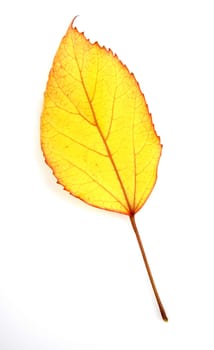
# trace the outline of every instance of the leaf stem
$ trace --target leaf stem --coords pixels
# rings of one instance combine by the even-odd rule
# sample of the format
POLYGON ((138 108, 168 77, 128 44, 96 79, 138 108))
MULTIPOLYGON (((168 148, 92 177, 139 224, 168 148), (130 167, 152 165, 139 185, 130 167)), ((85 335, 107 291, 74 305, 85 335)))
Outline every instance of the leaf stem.
POLYGON ((158 292, 154 281, 150 267, 146 256, 142 242, 140 236, 138 229, 136 225, 135 218, 134 214, 132 215, 130 215, 130 220, 137 239, 142 255, 144 262, 149 278, 154 294, 160 311, 162 318, 166 323, 168 320, 164 307, 162 303, 158 292))

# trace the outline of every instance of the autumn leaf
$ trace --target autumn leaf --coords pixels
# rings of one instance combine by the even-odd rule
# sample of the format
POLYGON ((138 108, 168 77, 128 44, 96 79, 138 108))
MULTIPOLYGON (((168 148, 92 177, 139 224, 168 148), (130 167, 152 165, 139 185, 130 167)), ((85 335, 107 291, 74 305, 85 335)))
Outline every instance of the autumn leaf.
POLYGON ((136 225, 134 216, 145 203, 155 184, 157 176, 157 168, 161 153, 161 147, 160 140, 155 131, 145 99, 134 76, 112 51, 100 46, 97 42, 93 44, 73 26, 73 20, 61 42, 56 54, 49 76, 44 99, 44 105, 41 120, 41 144, 46 162, 51 168, 58 182, 69 192, 87 203, 96 207, 128 215, 137 238, 163 319, 168 320, 155 286, 136 225))

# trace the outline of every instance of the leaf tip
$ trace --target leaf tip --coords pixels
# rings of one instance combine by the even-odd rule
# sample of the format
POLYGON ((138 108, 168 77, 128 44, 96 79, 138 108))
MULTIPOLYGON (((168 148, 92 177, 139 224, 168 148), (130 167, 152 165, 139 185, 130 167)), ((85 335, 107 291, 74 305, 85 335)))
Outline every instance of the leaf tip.
POLYGON ((76 15, 72 20, 70 26, 71 28, 75 28, 74 27, 73 25, 77 17, 79 17, 79 15, 76 15))

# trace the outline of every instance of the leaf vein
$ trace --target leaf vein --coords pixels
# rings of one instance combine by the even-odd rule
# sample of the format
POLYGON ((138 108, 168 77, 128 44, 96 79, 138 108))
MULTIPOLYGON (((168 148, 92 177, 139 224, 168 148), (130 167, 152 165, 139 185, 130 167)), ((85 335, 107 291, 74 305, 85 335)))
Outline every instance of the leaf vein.
POLYGON ((74 55, 76 59, 77 65, 78 65, 81 78, 83 87, 92 113, 94 118, 94 121, 97 127, 98 131, 106 149, 108 155, 114 171, 116 175, 116 177, 118 181, 124 196, 124 198, 127 204, 127 208, 130 214, 134 211, 133 210, 130 204, 126 191, 121 178, 119 172, 112 156, 111 153, 110 149, 107 142, 106 141, 102 131, 97 120, 95 111, 94 110, 93 105, 88 94, 88 92, 85 85, 84 78, 83 78, 81 70, 79 66, 77 57, 75 51, 74 45, 73 44, 74 51, 74 55))
MULTIPOLYGON (((54 78, 58 87, 63 94, 68 100, 68 101, 72 103, 72 104, 76 109, 78 113, 85 121, 94 126, 96 125, 93 123, 82 114, 77 106, 72 100, 70 96, 68 98, 68 95, 64 92, 63 88, 59 85, 58 81, 54 74, 53 73, 53 78, 54 78)), ((53 99, 52 102, 54 102, 53 99)))
POLYGON ((108 155, 98 151, 92 148, 91 148, 84 144, 78 141, 65 133, 61 131, 59 131, 59 130, 54 124, 49 121, 48 122, 54 130, 56 130, 57 133, 63 136, 71 141, 72 141, 77 144, 85 148, 89 151, 96 153, 96 154, 104 157, 108 157, 108 155))
POLYGON ((105 191, 113 198, 125 209, 127 209, 121 201, 109 190, 103 185, 95 178, 91 175, 85 170, 81 168, 77 165, 71 162, 71 160, 64 157, 60 154, 60 158, 64 160, 69 163, 69 164, 77 169, 81 172, 85 174, 87 176, 95 183, 105 191))

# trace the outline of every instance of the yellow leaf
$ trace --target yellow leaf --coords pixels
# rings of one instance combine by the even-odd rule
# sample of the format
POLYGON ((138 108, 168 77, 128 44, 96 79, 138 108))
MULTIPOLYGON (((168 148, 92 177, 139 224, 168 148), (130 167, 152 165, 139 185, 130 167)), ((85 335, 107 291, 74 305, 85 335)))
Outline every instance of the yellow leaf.
POLYGON ((79 33, 76 28, 70 26, 58 49, 50 74, 45 95, 44 109, 42 115, 41 133, 42 147, 46 159, 58 180, 69 192, 90 204, 101 208, 115 211, 129 215, 138 211, 146 201, 155 183, 158 163, 161 151, 161 145, 155 132, 145 99, 134 77, 111 51, 99 46, 98 43, 92 44, 86 39, 83 33, 79 33))
POLYGON ((134 215, 143 205, 152 191, 156 181, 158 164, 161 153, 160 140, 155 131, 149 111, 144 97, 135 78, 112 51, 100 46, 97 42, 92 44, 74 27, 72 22, 58 49, 50 72, 44 99, 44 106, 41 119, 41 144, 46 161, 51 168, 59 183, 73 195, 94 206, 128 215, 136 234, 134 215))

